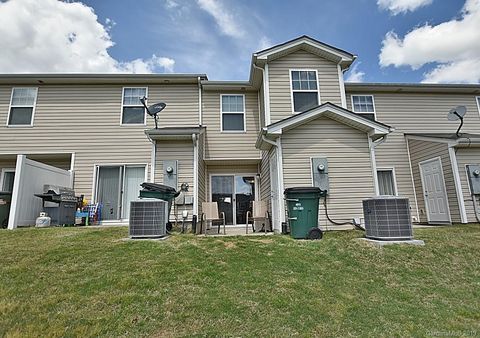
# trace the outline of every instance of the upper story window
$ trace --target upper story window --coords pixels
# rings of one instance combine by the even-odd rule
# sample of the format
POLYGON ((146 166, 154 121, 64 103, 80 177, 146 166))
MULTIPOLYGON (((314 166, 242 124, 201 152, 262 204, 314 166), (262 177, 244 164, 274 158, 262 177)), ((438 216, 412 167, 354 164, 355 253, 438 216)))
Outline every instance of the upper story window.
POLYGON ((352 95, 352 103, 353 111, 364 117, 365 117, 371 120, 375 120, 375 112, 374 99, 372 95, 352 95))
POLYGON ((37 88, 33 87, 27 87, 23 88, 13 88, 12 91, 10 106, 8 120, 8 126, 32 126, 37 96, 37 88))
POLYGON ((242 132, 246 131, 245 124, 245 95, 232 95, 221 95, 221 130, 228 132, 242 132))
POLYGON ((145 109, 140 100, 142 98, 147 96, 147 87, 128 87, 123 88, 122 106, 122 111, 121 124, 126 125, 144 125, 146 122, 146 118, 145 109))
POLYGON ((317 70, 291 70, 291 84, 293 107, 293 112, 302 112, 312 108, 319 105, 319 94, 317 80, 317 70))

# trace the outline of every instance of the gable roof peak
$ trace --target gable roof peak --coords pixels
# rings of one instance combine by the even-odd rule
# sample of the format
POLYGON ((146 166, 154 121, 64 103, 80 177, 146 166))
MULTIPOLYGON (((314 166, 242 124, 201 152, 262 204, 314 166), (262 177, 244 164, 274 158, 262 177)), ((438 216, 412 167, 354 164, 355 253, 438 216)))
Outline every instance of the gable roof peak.
POLYGON ((257 52, 253 54, 253 61, 256 63, 267 63, 274 60, 299 50, 303 50, 312 53, 336 63, 339 63, 343 69, 347 69, 356 58, 356 55, 315 39, 307 35, 303 35, 288 41, 268 48, 257 52))

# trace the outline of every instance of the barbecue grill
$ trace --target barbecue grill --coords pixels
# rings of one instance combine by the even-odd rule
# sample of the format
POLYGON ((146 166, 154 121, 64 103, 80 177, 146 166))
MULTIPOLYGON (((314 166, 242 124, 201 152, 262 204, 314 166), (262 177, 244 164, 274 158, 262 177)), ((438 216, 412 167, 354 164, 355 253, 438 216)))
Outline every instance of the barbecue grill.
POLYGON ((72 225, 75 223, 76 199, 74 190, 66 187, 51 185, 44 185, 43 189, 43 193, 34 195, 42 199, 42 207, 44 212, 51 217, 51 225, 72 225))

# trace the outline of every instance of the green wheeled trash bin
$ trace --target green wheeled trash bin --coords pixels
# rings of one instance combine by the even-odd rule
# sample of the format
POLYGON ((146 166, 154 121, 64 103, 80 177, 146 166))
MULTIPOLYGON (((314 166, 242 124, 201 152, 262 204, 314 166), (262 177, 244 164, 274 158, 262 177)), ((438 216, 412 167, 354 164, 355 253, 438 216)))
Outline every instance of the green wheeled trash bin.
POLYGON ((317 187, 294 187, 285 189, 284 194, 287 205, 289 227, 291 236, 296 239, 319 239, 322 237, 322 233, 318 226, 319 200, 325 193, 317 187))
POLYGON ((12 194, 11 192, 0 192, 0 228, 7 228, 11 202, 12 194))

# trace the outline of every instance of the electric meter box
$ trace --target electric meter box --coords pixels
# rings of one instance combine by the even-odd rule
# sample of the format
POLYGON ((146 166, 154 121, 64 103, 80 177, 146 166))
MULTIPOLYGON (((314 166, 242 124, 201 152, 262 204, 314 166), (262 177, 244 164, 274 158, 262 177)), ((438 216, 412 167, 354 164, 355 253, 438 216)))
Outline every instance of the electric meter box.
POLYGON ((178 167, 178 161, 176 160, 164 160, 163 163, 163 184, 167 186, 174 187, 172 188, 177 189, 178 183, 178 177, 177 173, 178 167))
POLYGON ((328 174, 329 170, 328 165, 328 161, 326 157, 320 157, 311 159, 312 170, 313 182, 313 186, 319 188, 326 194, 328 194, 329 188, 329 179, 328 174))
POLYGON ((480 193, 480 165, 468 165, 466 166, 467 170, 467 173, 470 187, 471 193, 476 195, 480 193))

